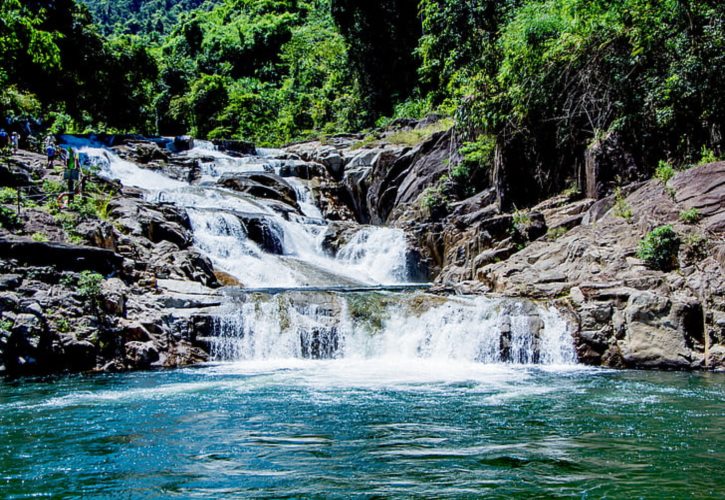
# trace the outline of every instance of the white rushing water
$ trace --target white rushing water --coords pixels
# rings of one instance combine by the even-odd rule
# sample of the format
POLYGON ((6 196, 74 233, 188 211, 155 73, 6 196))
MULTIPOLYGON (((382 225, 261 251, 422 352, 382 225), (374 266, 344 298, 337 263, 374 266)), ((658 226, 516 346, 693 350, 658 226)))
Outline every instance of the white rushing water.
MULTIPOLYGON (((180 156, 198 161, 202 174, 200 184, 194 185, 173 179, 161 173, 122 159, 112 151, 82 139, 66 138, 94 163, 106 177, 120 180, 124 185, 146 189, 148 200, 170 202, 188 210, 196 247, 203 251, 217 268, 230 274, 247 287, 297 287, 342 284, 392 284, 408 282, 404 256, 408 248, 403 231, 386 228, 363 228, 334 258, 322 250, 322 241, 326 224, 305 180, 294 178, 287 179, 297 193, 301 215, 284 216, 263 200, 216 186, 215 182, 226 173, 274 172, 278 167, 275 161, 263 156, 233 157, 219 151, 209 142, 197 140, 195 148, 180 156), (265 217, 274 239, 279 239, 281 250, 278 255, 267 252, 251 239, 242 219, 249 215, 265 217)), ((266 150, 269 156, 277 150, 266 150)))
MULTIPOLYGON (((403 363, 410 368, 417 361, 451 370, 456 363, 574 365, 576 358, 567 322, 556 310, 526 302, 478 297, 443 297, 421 294, 350 294, 292 291, 281 294, 229 298, 218 317, 208 342, 213 358, 219 361, 267 362, 284 360, 284 364, 313 359, 375 363, 390 367, 403 363)), ((210 258, 215 267, 238 279, 242 286, 257 289, 401 284, 408 282, 408 245, 403 231, 391 228, 360 226, 332 257, 321 247, 328 226, 314 197, 311 181, 292 177, 285 178, 297 195, 299 212, 280 211, 278 204, 218 186, 216 182, 226 173, 280 173, 279 150, 260 150, 258 156, 233 157, 217 150, 210 142, 197 141, 195 148, 179 156, 185 161, 197 162, 202 177, 193 185, 119 158, 114 152, 85 140, 71 140, 108 178, 119 179, 124 185, 145 189, 148 201, 174 203, 188 212, 196 248, 210 258)))
POLYGON ((571 334, 566 323, 555 310, 522 302, 481 297, 457 297, 445 298, 428 295, 351 294, 339 296, 317 296, 308 301, 299 297, 271 296, 233 304, 227 313, 217 319, 217 335, 211 339, 211 354, 218 360, 279 360, 303 358, 365 360, 371 359, 460 361, 464 362, 563 365, 574 364, 576 359, 571 334))

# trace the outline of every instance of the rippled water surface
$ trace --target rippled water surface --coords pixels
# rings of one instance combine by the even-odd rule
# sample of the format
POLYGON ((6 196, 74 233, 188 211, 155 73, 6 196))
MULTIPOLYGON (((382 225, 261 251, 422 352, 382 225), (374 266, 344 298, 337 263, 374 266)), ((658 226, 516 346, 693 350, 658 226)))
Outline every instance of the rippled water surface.
POLYGON ((421 497, 722 498, 725 493, 725 375, 599 371, 569 368, 548 370, 455 363, 341 360, 324 362, 297 361, 214 365, 192 370, 59 379, 52 382, 0 383, 0 497, 131 498, 365 497, 421 497))

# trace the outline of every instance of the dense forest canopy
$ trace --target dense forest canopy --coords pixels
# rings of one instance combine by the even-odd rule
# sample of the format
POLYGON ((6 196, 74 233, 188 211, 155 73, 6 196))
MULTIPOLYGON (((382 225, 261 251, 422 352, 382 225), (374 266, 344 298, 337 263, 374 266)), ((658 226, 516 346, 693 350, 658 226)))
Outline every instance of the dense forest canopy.
POLYGON ((237 137, 271 145, 320 134, 359 130, 393 117, 422 117, 431 111, 456 117, 458 134, 473 168, 491 169, 495 147, 509 164, 534 175, 535 183, 511 197, 513 201, 564 186, 581 169, 585 150, 596 142, 623 152, 636 163, 652 168, 660 161, 689 162, 708 150, 720 155, 725 117, 725 89, 720 80, 725 71, 725 3, 718 0, 386 0, 83 0, 6 0, 0 5, 1 111, 12 123, 36 117, 55 130, 130 131, 167 134, 191 133, 201 137, 237 137))

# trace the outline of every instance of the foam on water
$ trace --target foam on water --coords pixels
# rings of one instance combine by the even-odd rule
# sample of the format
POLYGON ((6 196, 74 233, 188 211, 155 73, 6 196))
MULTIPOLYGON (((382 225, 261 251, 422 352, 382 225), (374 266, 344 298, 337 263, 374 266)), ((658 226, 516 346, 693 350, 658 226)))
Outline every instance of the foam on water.
POLYGON ((100 168, 101 175, 113 180, 119 180, 126 186, 136 187, 152 191, 167 191, 182 188, 188 184, 170 178, 164 175, 149 169, 143 169, 134 163, 122 159, 108 149, 88 146, 82 146, 79 150, 80 153, 88 156, 91 160, 93 164, 100 168))
POLYGON ((445 298, 423 295, 352 295, 315 297, 309 303, 288 297, 259 298, 230 306, 230 313, 217 319, 216 335, 211 341, 211 354, 219 360, 296 359, 369 359, 388 360, 395 363, 405 360, 434 360, 494 364, 498 363, 563 365, 574 364, 576 360, 572 338, 566 323, 552 310, 529 304, 483 298, 445 298))

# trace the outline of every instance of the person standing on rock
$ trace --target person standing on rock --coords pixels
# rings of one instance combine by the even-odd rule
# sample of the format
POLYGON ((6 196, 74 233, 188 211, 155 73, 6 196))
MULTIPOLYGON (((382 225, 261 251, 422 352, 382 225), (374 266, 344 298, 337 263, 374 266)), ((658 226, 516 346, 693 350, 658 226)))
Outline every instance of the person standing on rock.
POLYGON ((17 132, 13 132, 11 136, 12 151, 14 155, 15 154, 16 154, 19 148, 19 143, 20 137, 18 133, 17 132))
POLYGON ((71 203, 74 200, 76 183, 79 179, 80 168, 78 155, 76 151, 69 146, 67 149, 67 159, 66 168, 64 173, 64 177, 67 181, 68 193, 68 198, 71 203))
POLYGON ((47 168, 50 169, 54 167, 54 163, 56 154, 56 149, 55 144, 51 143, 46 143, 46 150, 48 162, 47 164, 47 168))

